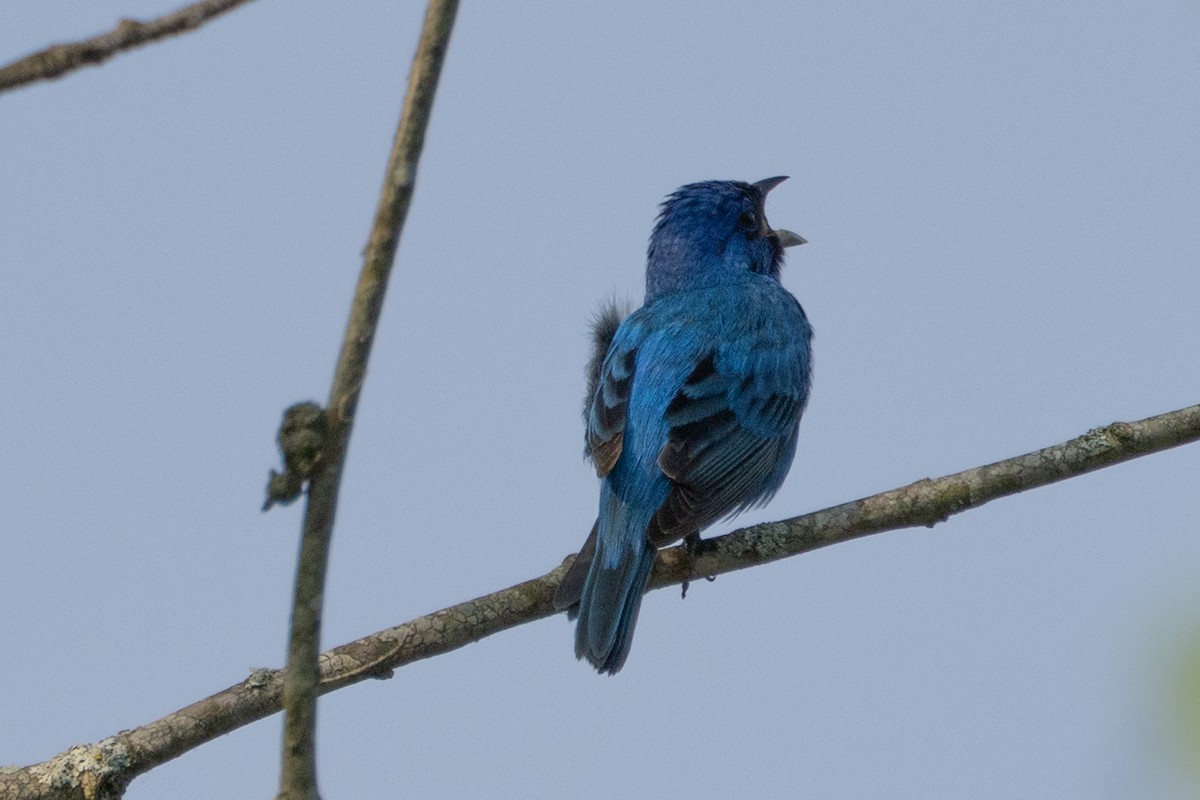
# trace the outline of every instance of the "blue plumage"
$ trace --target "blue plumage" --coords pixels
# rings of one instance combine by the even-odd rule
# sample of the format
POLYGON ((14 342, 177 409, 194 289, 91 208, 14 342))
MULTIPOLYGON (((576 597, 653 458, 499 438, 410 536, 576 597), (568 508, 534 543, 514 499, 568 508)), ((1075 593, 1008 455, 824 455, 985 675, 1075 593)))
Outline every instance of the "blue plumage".
POLYGON ((556 606, 577 612, 576 653, 602 673, 617 673, 624 663, 657 549, 683 539, 698 541, 699 532, 717 520, 768 501, 783 482, 795 452, 798 425, 808 397, 811 366, 811 328, 799 303, 778 282, 785 248, 805 241, 789 231, 770 229, 763 210, 766 196, 784 177, 755 182, 711 181, 683 186, 666 200, 649 242, 644 305, 618 324, 620 314, 610 307, 598 316, 586 409, 586 450, 602 480, 598 520, 555 596, 556 606))

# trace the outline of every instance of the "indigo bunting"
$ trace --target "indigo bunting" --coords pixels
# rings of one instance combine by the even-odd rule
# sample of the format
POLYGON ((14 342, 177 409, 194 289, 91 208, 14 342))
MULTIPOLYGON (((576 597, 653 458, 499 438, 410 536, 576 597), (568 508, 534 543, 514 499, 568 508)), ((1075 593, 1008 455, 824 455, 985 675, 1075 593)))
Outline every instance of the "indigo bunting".
POLYGON ((665 200, 649 241, 643 306, 626 318, 614 307, 604 308, 596 320, 585 410, 585 450, 601 479, 598 519, 556 593, 555 606, 577 615, 575 656, 586 659, 601 673, 616 674, 624 664, 657 549, 683 539, 695 553, 700 531, 719 519, 767 502, 783 482, 795 454, 799 422, 808 398, 811 373, 811 327, 799 303, 779 282, 785 248, 807 241, 790 231, 771 229, 765 215, 765 197, 785 176, 755 182, 709 181, 683 186, 665 200))

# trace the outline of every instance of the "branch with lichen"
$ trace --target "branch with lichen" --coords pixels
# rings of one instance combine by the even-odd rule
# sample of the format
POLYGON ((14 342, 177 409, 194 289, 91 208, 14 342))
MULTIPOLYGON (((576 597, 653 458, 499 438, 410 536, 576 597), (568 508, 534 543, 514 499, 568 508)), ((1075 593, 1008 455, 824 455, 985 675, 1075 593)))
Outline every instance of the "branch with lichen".
MULTIPOLYGON (((907 486, 790 519, 751 526, 711 540, 694 560, 679 547, 660 552, 650 585, 653 589, 755 566, 883 531, 932 525, 1001 497, 1033 489, 1200 439, 1200 404, 1139 421, 1108 425, 1061 444, 939 478, 921 480, 907 486)), ((235 685, 147 725, 120 733, 93 745, 78 746, 46 762, 28 767, 0 769, 0 800, 56 800, 118 797, 131 779, 206 742, 280 710, 283 693, 283 670, 261 669, 235 685)), ((415 661, 437 656, 513 627, 554 615, 552 596, 570 560, 540 577, 433 613, 339 646, 321 655, 319 693, 327 693, 369 678, 389 678, 394 670, 415 661)))
POLYGON ((159 18, 145 22, 127 19, 121 21, 114 30, 83 41, 54 45, 0 68, 0 92, 12 89, 41 80, 52 79, 89 65, 99 65, 118 53, 164 38, 196 29, 212 19, 250 0, 202 0, 159 18))

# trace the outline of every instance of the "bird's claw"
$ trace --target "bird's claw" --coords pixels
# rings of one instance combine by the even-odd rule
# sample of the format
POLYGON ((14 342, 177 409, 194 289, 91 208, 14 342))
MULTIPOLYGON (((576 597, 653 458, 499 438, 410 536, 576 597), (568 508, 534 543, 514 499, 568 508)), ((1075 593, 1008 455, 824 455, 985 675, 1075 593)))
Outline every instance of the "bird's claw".
MULTIPOLYGON (((683 538, 684 550, 688 560, 688 573, 693 572, 695 561, 698 556, 715 549, 716 545, 709 540, 702 539, 697 531, 683 538)), ((681 599, 685 599, 690 585, 690 579, 685 579, 681 585, 681 599)), ((716 580, 716 575, 703 576, 708 583, 716 580)))

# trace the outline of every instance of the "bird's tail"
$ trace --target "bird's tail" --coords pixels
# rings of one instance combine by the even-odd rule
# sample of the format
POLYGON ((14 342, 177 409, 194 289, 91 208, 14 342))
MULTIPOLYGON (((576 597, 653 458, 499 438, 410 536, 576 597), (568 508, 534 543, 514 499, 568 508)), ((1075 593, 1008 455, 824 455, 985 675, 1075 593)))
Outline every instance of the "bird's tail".
POLYGON ((579 599, 578 620, 576 631, 576 654, 578 658, 585 658, 601 673, 614 674, 620 670, 627 658, 637 617, 656 554, 656 548, 647 541, 645 535, 646 521, 631 518, 640 516, 622 507, 616 515, 607 515, 599 521, 594 552, 579 599))
POLYGON ((553 605, 556 611, 567 611, 569 620, 575 620, 579 613, 579 604, 584 584, 594 557, 599 524, 597 519, 590 532, 588 537, 565 574, 553 598, 553 605))

